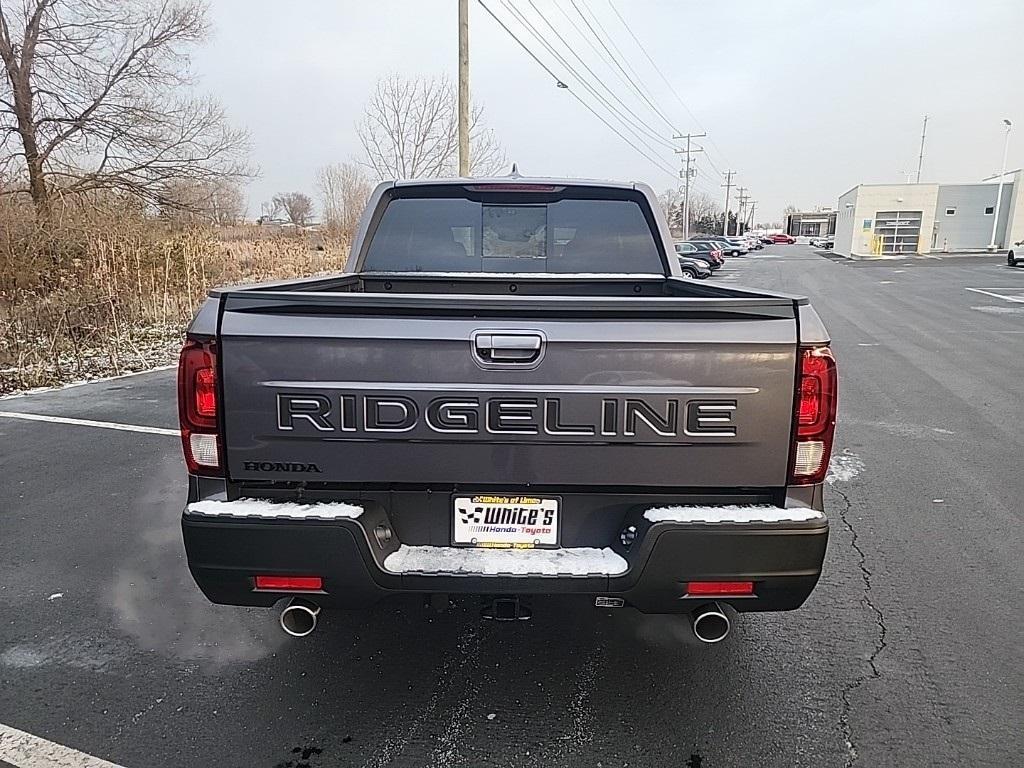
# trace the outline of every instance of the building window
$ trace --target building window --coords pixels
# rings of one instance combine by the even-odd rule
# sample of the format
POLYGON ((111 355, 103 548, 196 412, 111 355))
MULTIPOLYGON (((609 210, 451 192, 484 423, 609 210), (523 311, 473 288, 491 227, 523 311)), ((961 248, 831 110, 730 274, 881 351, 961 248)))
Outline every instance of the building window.
POLYGON ((950 216, 952 216, 956 214, 956 208, 954 207, 947 207, 945 210, 945 215, 950 216))
POLYGON ((994 213, 994 206, 987 206, 984 211, 985 215, 993 215, 994 213))

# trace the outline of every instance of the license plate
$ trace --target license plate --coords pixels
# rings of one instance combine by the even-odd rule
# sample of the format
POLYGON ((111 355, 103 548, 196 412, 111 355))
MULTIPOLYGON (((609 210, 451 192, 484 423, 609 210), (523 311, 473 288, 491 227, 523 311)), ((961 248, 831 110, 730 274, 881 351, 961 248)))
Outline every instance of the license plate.
POLYGON ((559 498, 510 495, 480 495, 469 497, 454 497, 453 545, 496 548, 553 548, 559 546, 560 502, 559 498))

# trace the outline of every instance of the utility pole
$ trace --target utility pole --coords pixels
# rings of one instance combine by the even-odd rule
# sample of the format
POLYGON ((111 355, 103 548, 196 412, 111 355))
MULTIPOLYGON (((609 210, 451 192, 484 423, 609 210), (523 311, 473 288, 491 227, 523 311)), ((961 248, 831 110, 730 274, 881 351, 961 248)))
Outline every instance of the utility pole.
POLYGON ((927 125, 929 117, 925 114, 923 122, 918 166, 917 168, 916 183, 920 183, 921 179, 921 173, 924 151, 927 125))
POLYGON ((748 188, 742 187, 737 187, 739 204, 737 216, 737 221, 736 234, 737 236, 742 234, 742 223, 745 221, 744 216, 744 212, 746 207, 746 203, 749 197, 745 194, 748 188))
POLYGON ((729 204, 730 190, 733 185, 732 183, 732 179, 736 172, 732 170, 729 170, 723 174, 726 178, 726 183, 722 185, 726 189, 724 221, 723 228, 723 235, 728 235, 729 215, 729 204))
POLYGON ((685 168, 681 173, 684 179, 684 201, 683 210, 684 232, 684 239, 689 239, 690 231, 689 205, 690 187, 690 179, 696 172, 695 168, 691 170, 691 154, 698 152, 702 152, 704 148, 691 148, 691 139, 705 137, 707 133, 693 134, 689 133, 685 135, 676 135, 672 137, 676 140, 686 138, 686 150, 676 150, 677 154, 685 154, 685 168))
POLYGON ((748 231, 754 227, 755 223, 754 212, 756 208, 757 201, 751 201, 750 210, 747 228, 748 231))
POLYGON ((468 177, 470 173, 469 106, 469 37, 468 0, 459 0, 458 9, 458 131, 459 173, 460 177, 468 177))
POLYGON ((1003 122, 1006 127, 1005 131, 1004 148, 1001 171, 999 181, 996 205, 993 212, 993 224, 990 242, 988 249, 995 250, 996 246, 996 237, 1003 192, 1003 184, 1006 173, 1006 167, 1008 146, 1012 124, 1009 119, 1004 119, 1003 122))

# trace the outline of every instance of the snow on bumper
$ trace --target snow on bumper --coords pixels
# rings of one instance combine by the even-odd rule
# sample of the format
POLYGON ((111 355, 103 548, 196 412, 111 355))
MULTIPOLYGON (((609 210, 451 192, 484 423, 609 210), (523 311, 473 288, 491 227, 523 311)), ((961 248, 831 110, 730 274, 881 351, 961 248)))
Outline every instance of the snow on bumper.
POLYGON ((253 589, 252 575, 266 573, 323 575, 326 590, 316 598, 323 607, 365 608, 392 595, 413 593, 617 596, 644 613, 684 613, 692 607, 685 588, 690 580, 755 581, 755 593, 730 602, 739 611, 792 610, 804 602, 818 581, 827 545, 828 519, 805 507, 660 505, 635 506, 621 523, 636 526, 638 536, 631 546, 611 548, 611 541, 553 549, 478 549, 447 546, 444 542, 403 544, 394 537, 386 544, 373 534, 381 524, 391 526, 381 506, 328 503, 279 503, 251 500, 236 502, 209 500, 188 504, 182 523, 189 568, 203 592, 213 603, 271 606, 279 595, 253 589))
POLYGON ((580 576, 597 575, 610 576, 624 573, 628 568, 627 561, 609 548, 515 549, 467 548, 403 545, 384 560, 384 568, 395 573, 449 573, 495 575, 559 575, 580 576))
POLYGON ((670 506, 650 508, 645 511, 643 517, 650 522, 701 523, 767 523, 802 522, 824 518, 823 512, 807 507, 782 508, 769 505, 729 505, 725 506, 670 506))
POLYGON ((321 520, 356 519, 363 513, 362 507, 345 503, 316 503, 306 504, 287 502, 274 502, 258 499, 240 499, 233 501, 204 500, 188 504, 186 510, 188 514, 215 517, 256 518, 264 519, 321 520))

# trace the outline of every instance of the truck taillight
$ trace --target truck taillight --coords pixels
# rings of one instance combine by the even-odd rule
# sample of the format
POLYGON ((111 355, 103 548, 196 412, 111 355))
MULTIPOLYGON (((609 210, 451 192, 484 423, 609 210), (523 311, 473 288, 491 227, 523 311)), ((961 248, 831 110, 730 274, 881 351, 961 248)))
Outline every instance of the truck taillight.
POLYGON ((222 475, 220 460, 220 444, 218 430, 216 352, 214 342, 188 339, 182 349, 178 369, 178 398, 180 426, 184 457, 190 473, 211 476, 222 475))
POLYGON ((800 349, 800 372, 796 404, 796 433, 791 458, 790 483, 800 485, 822 483, 827 472, 834 438, 837 398, 837 375, 836 362, 828 346, 800 349))

